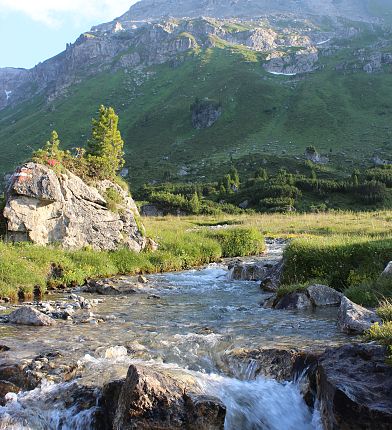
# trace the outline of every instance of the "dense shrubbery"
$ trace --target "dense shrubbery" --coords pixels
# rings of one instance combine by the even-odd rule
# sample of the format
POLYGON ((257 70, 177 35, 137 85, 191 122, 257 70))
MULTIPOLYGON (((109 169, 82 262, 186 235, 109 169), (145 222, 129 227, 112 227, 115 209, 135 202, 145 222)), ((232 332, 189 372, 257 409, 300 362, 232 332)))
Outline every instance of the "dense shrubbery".
POLYGON ((391 260, 392 250, 392 238, 351 237, 339 236, 322 237, 315 237, 296 239, 287 248, 284 255, 285 261, 284 284, 303 283, 315 278, 322 280, 332 287, 345 293, 356 302, 362 304, 374 304, 384 296, 392 296, 392 280, 380 276, 387 263, 391 260))
MULTIPOLYGON (((322 178, 317 175, 316 170, 322 168, 307 160, 304 167, 308 170, 309 176, 299 172, 291 173, 283 168, 273 175, 269 174, 266 168, 259 167, 254 174, 246 179, 240 178, 238 171, 234 166, 216 183, 206 183, 174 184, 170 183, 155 185, 145 185, 139 193, 141 200, 152 201, 151 195, 163 192, 181 196, 190 201, 195 192, 201 201, 199 211, 189 210, 187 202, 183 201, 181 205, 181 211, 193 214, 210 214, 224 212, 234 213, 233 206, 265 212, 290 212, 295 210, 321 212, 331 209, 341 208, 357 210, 361 208, 366 209, 371 209, 389 206, 392 200, 392 193, 388 188, 392 182, 392 168, 373 168, 361 173, 359 170, 354 170, 350 176, 345 179, 322 178)), ((165 209, 169 209, 170 203, 166 197, 161 203, 167 203, 165 209)), ((154 202, 159 203, 155 196, 154 202)), ((173 213, 177 206, 173 206, 173 213)))

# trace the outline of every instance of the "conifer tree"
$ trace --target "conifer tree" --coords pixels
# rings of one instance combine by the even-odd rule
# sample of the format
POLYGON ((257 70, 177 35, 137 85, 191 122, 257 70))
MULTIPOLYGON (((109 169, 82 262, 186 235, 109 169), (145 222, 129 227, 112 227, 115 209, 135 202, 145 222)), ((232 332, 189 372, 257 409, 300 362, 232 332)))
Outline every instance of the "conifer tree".
POLYGON ((124 165, 123 152, 124 143, 122 139, 120 131, 118 129, 118 117, 112 107, 107 107, 100 105, 98 118, 92 120, 92 133, 87 145, 87 159, 89 163, 92 175, 102 178, 111 178, 115 177, 120 168, 124 165))

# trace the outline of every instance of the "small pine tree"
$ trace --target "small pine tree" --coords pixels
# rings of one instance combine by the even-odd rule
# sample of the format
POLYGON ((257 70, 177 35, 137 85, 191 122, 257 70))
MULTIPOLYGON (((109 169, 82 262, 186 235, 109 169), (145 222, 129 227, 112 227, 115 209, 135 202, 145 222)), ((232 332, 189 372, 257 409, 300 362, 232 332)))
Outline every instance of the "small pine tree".
POLYGON ((101 178, 106 178, 110 179, 116 176, 117 173, 124 164, 123 153, 124 142, 118 129, 118 123, 119 119, 112 107, 107 107, 100 105, 98 118, 92 120, 92 134, 87 146, 87 159, 89 163, 91 171, 91 175, 101 178))
POLYGON ((201 208, 201 204, 199 196, 197 192, 195 191, 192 197, 189 201, 189 204, 190 212, 194 214, 198 214, 199 213, 201 208))
POLYGON ((264 180, 264 181, 268 179, 268 173, 266 169, 261 167, 256 171, 255 175, 255 179, 259 179, 264 180))
POLYGON ((238 170, 233 166, 232 166, 229 173, 231 181, 231 185, 233 185, 238 188, 240 184, 240 180, 238 170))
POLYGON ((355 169, 352 174, 351 176, 352 184, 354 187, 358 187, 359 185, 359 179, 360 171, 357 169, 355 169))
POLYGON ((60 149, 60 140, 57 132, 54 129, 51 133, 50 139, 46 143, 43 148, 38 150, 33 153, 33 160, 39 163, 49 164, 52 168, 56 166, 62 162, 67 153, 60 149))

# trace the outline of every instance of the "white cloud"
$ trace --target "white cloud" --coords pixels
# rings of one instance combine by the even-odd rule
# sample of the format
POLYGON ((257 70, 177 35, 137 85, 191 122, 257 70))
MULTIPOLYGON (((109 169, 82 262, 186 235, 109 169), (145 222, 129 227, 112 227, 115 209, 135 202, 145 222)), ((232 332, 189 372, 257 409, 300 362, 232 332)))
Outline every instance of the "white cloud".
POLYGON ((77 21, 87 19, 91 20, 96 19, 98 23, 111 20, 127 11, 132 4, 136 3, 136 0, 0 0, 0 13, 3 11, 15 11, 20 12, 28 16, 32 19, 43 23, 49 26, 61 26, 65 15, 70 16, 77 21))

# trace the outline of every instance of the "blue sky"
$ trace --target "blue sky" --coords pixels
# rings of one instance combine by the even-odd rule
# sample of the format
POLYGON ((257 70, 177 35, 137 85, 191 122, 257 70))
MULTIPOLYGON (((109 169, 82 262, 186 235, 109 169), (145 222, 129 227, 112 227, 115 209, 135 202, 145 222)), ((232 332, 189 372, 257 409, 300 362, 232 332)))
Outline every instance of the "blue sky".
POLYGON ((127 11, 137 0, 0 0, 0 67, 18 67, 31 68, 36 64, 49 58, 59 53, 65 49, 66 43, 74 42, 81 33, 88 30, 94 25, 111 20, 127 11))

